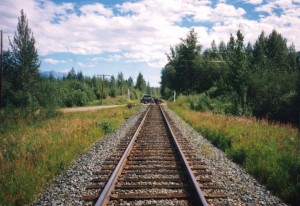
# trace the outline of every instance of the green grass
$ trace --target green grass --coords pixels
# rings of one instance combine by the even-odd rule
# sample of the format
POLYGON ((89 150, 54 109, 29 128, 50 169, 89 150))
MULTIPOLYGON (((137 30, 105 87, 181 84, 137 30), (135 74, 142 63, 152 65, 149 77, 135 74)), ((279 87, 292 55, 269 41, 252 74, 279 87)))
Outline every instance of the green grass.
MULTIPOLYGON (((126 103, 130 102, 127 95, 123 95, 122 97, 121 95, 119 96, 114 97, 114 98, 109 96, 106 98, 102 100, 102 105, 119 105, 128 104, 126 103)), ((89 103, 88 105, 90 106, 94 106, 101 105, 101 100, 94 100, 94 101, 89 103)))
POLYGON ((31 203, 48 183, 54 180, 55 176, 68 168, 74 159, 88 149, 92 143, 102 139, 104 135, 112 132, 122 123, 136 111, 136 109, 129 109, 126 106, 122 107, 100 110, 93 112, 87 112, 69 113, 57 116, 47 120, 37 121, 30 123, 20 120, 15 126, 1 134, 0 143, 0 205, 22 205, 31 203))
POLYGON ((300 162, 299 143, 297 137, 297 130, 291 126, 287 125, 271 124, 266 121, 258 120, 253 118, 231 117, 219 114, 213 114, 209 112, 199 112, 193 111, 187 107, 171 103, 169 107, 200 133, 218 147, 223 150, 234 161, 240 164, 250 173, 255 176, 257 180, 264 184, 284 201, 293 205, 295 205, 300 202, 300 162))

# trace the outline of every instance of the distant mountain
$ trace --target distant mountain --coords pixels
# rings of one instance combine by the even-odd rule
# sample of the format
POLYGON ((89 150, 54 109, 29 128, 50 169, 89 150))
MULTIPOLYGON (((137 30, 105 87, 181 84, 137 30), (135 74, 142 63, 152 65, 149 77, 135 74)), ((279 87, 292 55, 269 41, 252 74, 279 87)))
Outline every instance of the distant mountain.
POLYGON ((50 71, 41 71, 39 72, 42 78, 43 77, 48 78, 52 74, 55 79, 64 79, 62 78, 67 76, 67 73, 63 73, 52 70, 50 71))

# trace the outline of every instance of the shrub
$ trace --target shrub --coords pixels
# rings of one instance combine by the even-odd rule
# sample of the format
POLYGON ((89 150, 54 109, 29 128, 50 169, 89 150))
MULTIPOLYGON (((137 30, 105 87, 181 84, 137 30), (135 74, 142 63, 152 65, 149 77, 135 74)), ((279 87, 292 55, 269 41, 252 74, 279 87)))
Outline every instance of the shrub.
POLYGON ((135 106, 134 102, 129 102, 127 105, 128 108, 130 109, 135 106))
POLYGON ((105 121, 101 123, 101 127, 105 135, 112 133, 113 131, 114 130, 112 121, 105 121))

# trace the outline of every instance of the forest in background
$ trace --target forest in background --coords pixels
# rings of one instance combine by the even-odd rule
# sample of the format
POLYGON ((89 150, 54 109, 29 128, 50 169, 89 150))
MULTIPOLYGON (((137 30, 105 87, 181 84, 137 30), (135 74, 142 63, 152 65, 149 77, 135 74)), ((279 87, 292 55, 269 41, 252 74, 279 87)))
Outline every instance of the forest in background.
POLYGON ((222 41, 217 45, 213 40, 210 48, 203 50, 203 46, 199 45, 196 32, 192 29, 189 33, 186 38, 182 38, 179 44, 170 48, 170 53, 167 54, 168 62, 161 72, 161 93, 166 99, 172 99, 174 90, 179 95, 187 95, 192 109, 199 111, 209 110, 218 113, 249 116, 253 116, 279 122, 297 124, 299 100, 297 96, 297 83, 299 63, 296 61, 297 53, 293 44, 288 46, 285 38, 275 30, 267 36, 263 30, 258 37, 254 44, 249 43, 245 45, 243 32, 239 29, 235 35, 230 35, 230 40, 226 43, 222 41))
POLYGON ((76 106, 95 105, 100 104, 100 99, 104 99, 108 97, 115 97, 119 95, 128 95, 129 90, 131 100, 139 99, 143 93, 148 93, 154 96, 160 96, 160 92, 159 88, 150 87, 150 84, 146 82, 142 74, 140 72, 135 82, 131 77, 125 79, 122 71, 116 77, 112 75, 103 79, 102 76, 94 76, 92 77, 84 76, 81 71, 76 72, 73 67, 63 79, 58 79, 51 75, 48 77, 42 77, 39 72, 40 63, 37 50, 35 46, 35 39, 29 25, 25 14, 22 9, 21 14, 18 20, 17 30, 13 39, 9 39, 9 49, 3 52, 3 100, 2 105, 3 109, 0 114, 0 120, 9 117, 17 120, 20 116, 25 117, 36 116, 36 112, 42 113, 45 112, 49 115, 53 114, 54 108, 76 106), (102 80, 104 87, 102 96, 102 80))

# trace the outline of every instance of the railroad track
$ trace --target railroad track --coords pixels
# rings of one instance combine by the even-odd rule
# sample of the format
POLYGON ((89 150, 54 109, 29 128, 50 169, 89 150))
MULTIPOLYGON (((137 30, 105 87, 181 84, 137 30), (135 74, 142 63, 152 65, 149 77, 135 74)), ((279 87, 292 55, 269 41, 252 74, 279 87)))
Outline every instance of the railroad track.
POLYGON ((188 142, 183 136, 179 134, 171 124, 167 115, 161 106, 157 105, 151 105, 140 119, 137 129, 132 129, 131 132, 122 139, 115 152, 110 158, 106 159, 102 167, 101 171, 94 171, 95 177, 86 188, 88 194, 83 195, 84 205, 190 205, 218 205, 214 203, 223 202, 222 200, 226 199, 226 195, 219 192, 221 190, 216 185, 211 183, 211 178, 212 174, 207 170, 207 166, 195 155, 188 142))

